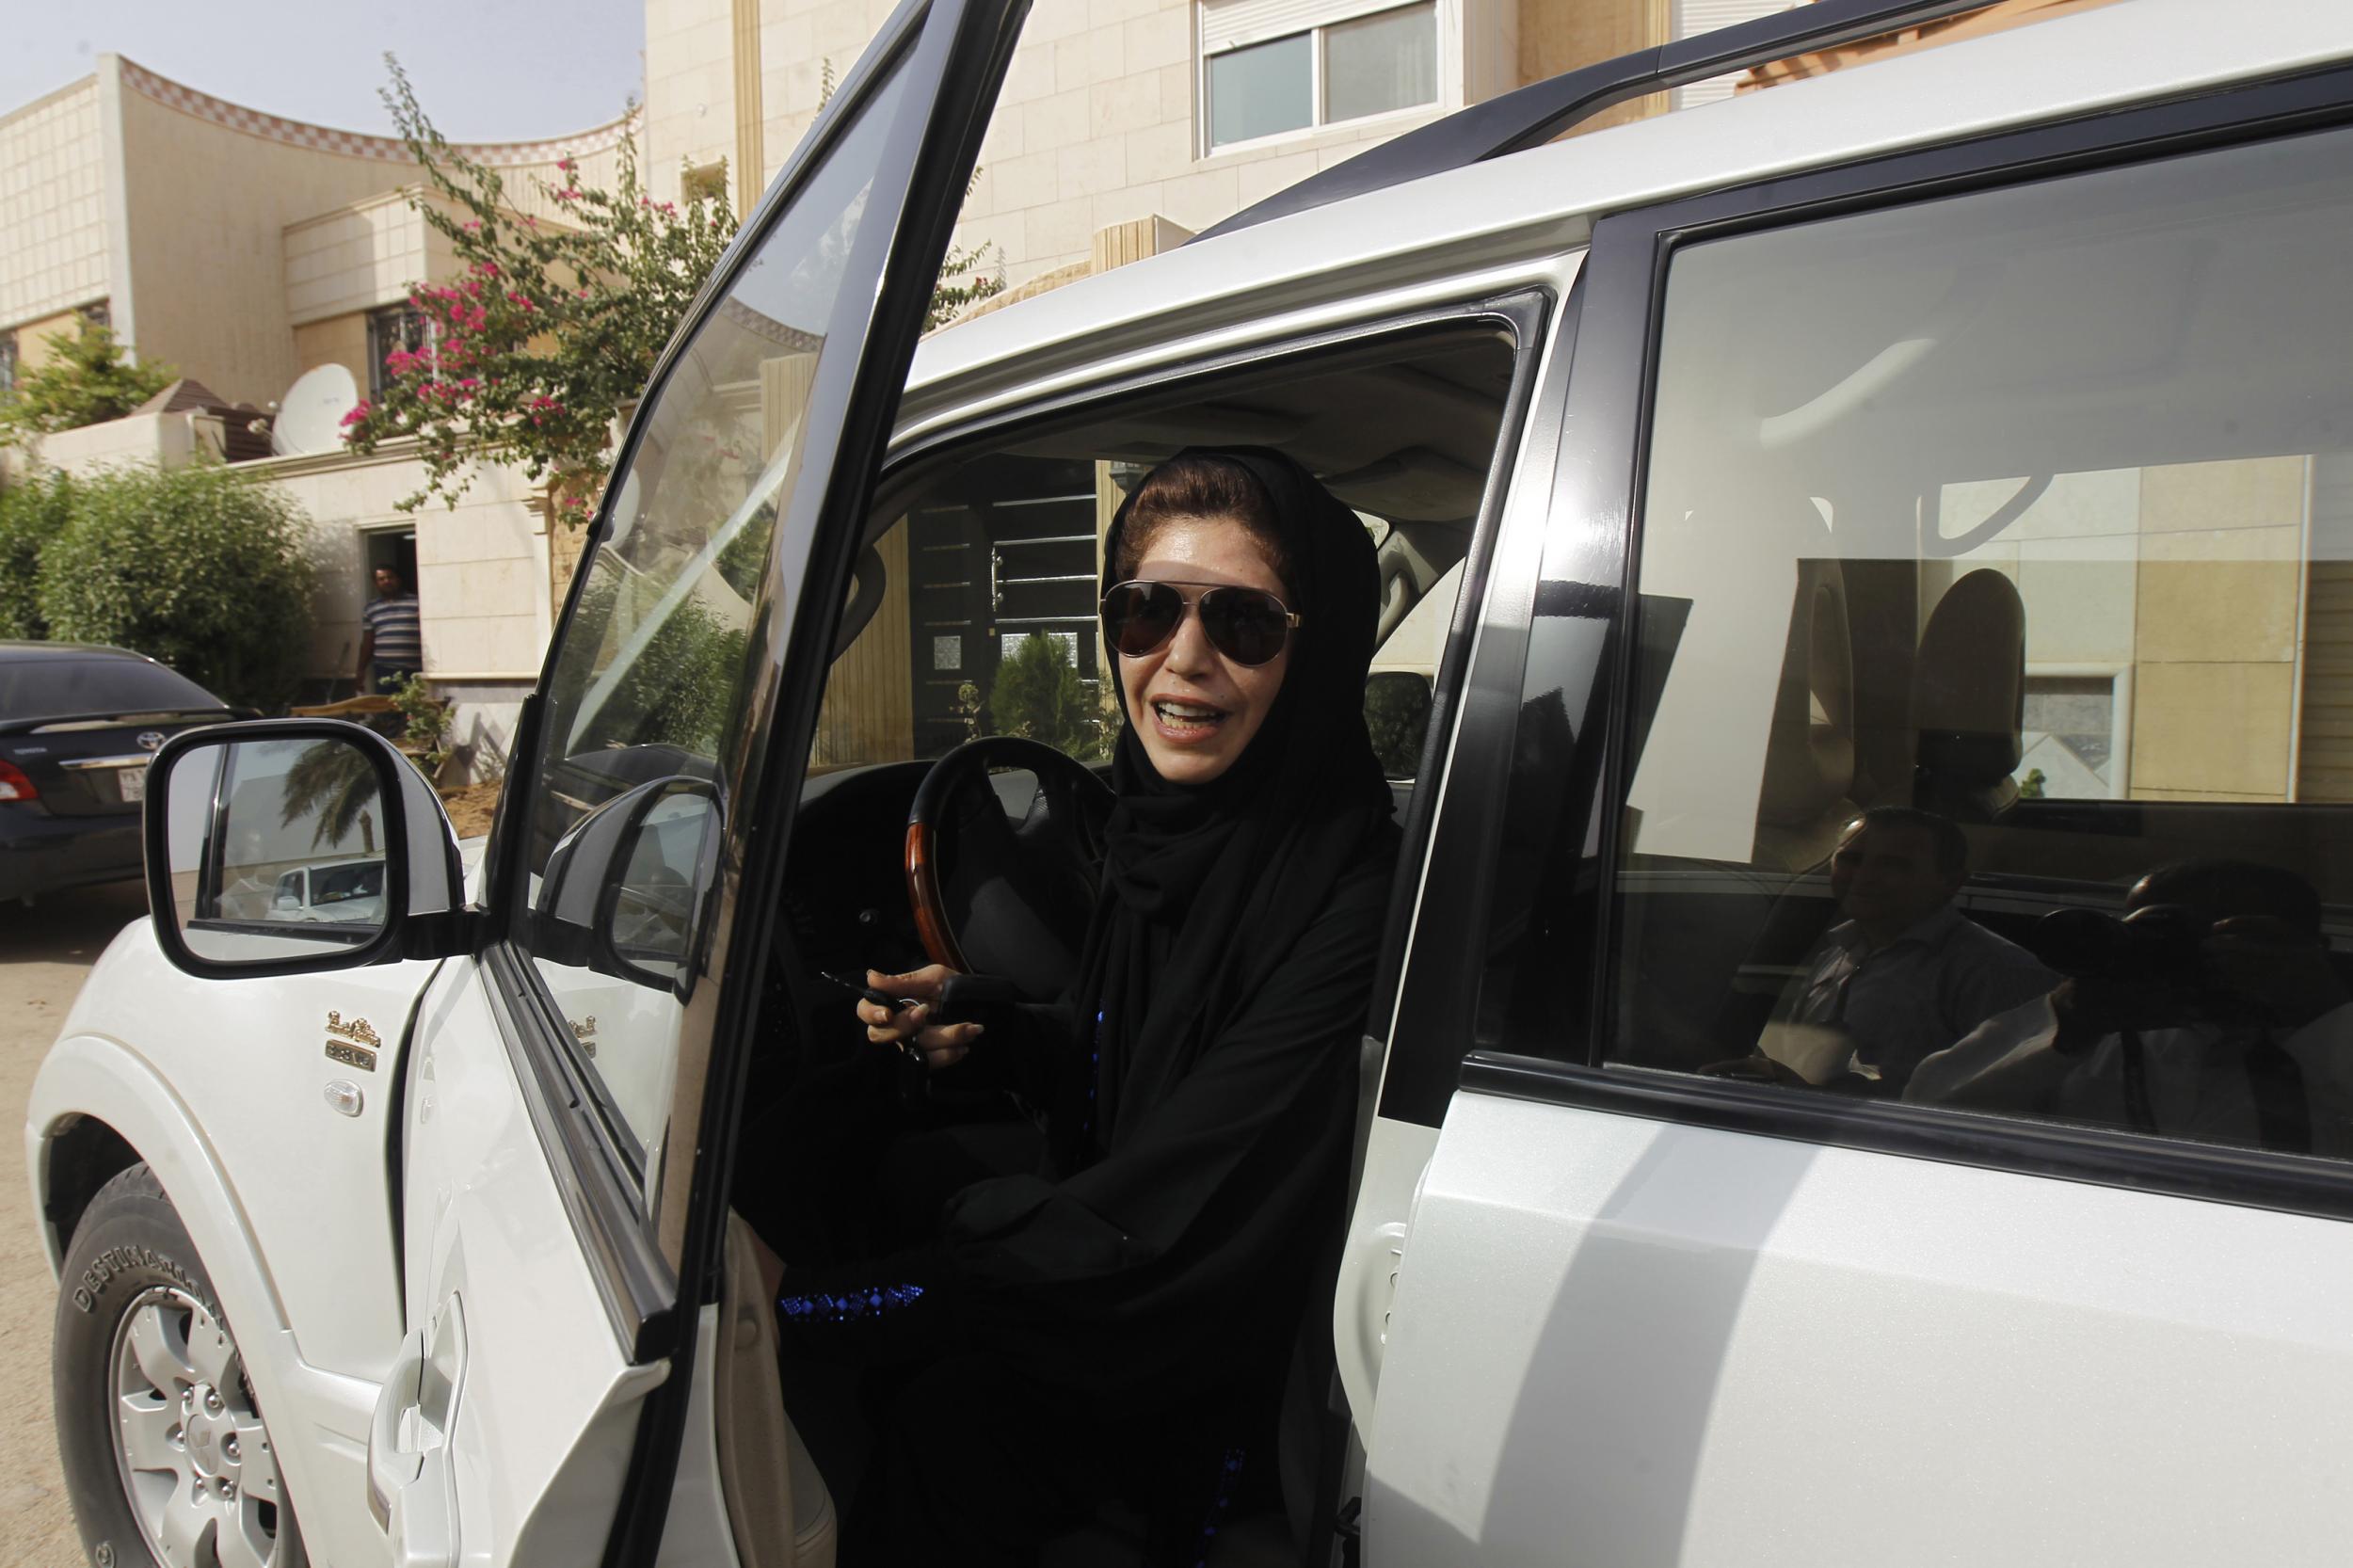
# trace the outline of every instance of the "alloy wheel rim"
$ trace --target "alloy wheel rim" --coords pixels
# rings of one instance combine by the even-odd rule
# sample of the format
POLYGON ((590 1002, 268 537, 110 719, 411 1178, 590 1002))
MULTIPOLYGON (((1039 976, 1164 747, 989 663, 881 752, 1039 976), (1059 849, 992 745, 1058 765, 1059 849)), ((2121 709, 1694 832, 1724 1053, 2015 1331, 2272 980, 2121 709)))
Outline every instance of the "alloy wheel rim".
POLYGON ((179 1288, 155 1286, 135 1299, 117 1324, 109 1363, 108 1415, 120 1486, 152 1553, 166 1568, 279 1568, 283 1560, 280 1528, 280 1484, 272 1446, 245 1382, 239 1352, 226 1330, 200 1302, 179 1288))

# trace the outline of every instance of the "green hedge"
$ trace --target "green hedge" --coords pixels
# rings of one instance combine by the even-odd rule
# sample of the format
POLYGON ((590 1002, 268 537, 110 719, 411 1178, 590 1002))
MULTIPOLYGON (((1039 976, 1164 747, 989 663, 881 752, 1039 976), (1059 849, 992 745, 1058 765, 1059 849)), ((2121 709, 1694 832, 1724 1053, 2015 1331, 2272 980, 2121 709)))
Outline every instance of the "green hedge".
POLYGON ((112 644, 153 656, 230 701, 273 710, 292 699, 308 657, 314 574, 307 553, 309 524, 300 508, 280 490, 216 465, 201 464, 169 472, 129 467, 78 479, 71 484, 66 524, 39 549, 37 604, 51 639, 112 644))
POLYGON ((39 640, 48 636, 47 623, 39 605, 38 568, 41 550, 67 528, 75 493, 72 482, 61 473, 47 473, 0 490, 0 640, 39 640))

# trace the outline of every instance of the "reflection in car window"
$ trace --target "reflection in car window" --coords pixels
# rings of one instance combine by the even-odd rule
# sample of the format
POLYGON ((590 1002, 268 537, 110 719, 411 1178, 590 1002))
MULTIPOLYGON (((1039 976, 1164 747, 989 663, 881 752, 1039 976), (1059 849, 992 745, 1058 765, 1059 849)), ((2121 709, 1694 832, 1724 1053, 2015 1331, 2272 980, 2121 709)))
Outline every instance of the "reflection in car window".
POLYGON ((200 712, 220 709, 221 702, 192 681, 161 665, 128 657, 81 659, 42 657, 0 660, 0 721, 110 713, 200 712))
MULTIPOLYGON (((1640 518, 1632 760, 1614 877, 1605 1060, 2293 1152, 2353 1155, 2353 438, 2339 420, 2352 392, 2353 137, 2332 132, 1687 246, 1670 262, 1651 455, 1640 518)), ((1545 962, 1537 921, 1490 985, 1519 1049, 1545 1034, 1515 977, 1545 962)))
MULTIPOLYGON (((768 561, 770 536, 800 476, 804 413, 880 145, 903 90, 896 75, 879 88, 675 363, 645 415, 629 465, 615 477, 602 525, 579 569, 584 578, 550 680, 527 856, 535 906, 517 909, 511 926, 567 1023, 581 1063, 605 1096, 617 1134, 642 1155, 661 1140, 682 1008, 674 995, 617 957, 612 930, 599 931, 581 952, 546 924, 550 856, 596 811, 637 787, 666 778, 716 779, 726 749, 740 738, 753 605, 768 561)), ((659 898, 632 879, 629 919, 641 923, 649 899, 677 913, 699 906, 700 888, 672 888, 659 898)), ((586 868, 574 856, 567 873, 629 878, 627 865, 586 868)), ((660 868, 680 878, 696 874, 700 862, 691 853, 660 868)))

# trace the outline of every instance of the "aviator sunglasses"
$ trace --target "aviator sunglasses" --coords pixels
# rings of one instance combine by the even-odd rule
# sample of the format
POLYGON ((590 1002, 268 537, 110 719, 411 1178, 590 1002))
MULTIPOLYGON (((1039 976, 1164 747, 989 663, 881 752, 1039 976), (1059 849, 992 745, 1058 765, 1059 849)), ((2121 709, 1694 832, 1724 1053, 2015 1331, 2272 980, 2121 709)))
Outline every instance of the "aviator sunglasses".
POLYGON ((1130 581, 1114 585, 1100 600, 1101 619, 1109 645, 1126 658, 1146 657, 1174 639, 1189 603, 1193 604, 1208 640, 1218 652, 1243 667, 1264 664, 1282 652, 1290 631, 1303 621, 1272 593, 1245 586, 1209 585, 1190 600, 1169 581, 1130 581))

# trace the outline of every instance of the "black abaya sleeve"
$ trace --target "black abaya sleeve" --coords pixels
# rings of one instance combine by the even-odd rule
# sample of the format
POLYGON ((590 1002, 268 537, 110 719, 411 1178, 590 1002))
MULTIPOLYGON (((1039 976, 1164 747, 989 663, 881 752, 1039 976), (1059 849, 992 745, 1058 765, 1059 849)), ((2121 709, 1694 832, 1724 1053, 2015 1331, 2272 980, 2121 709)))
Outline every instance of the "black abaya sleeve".
POLYGON ((984 1087, 1012 1091, 1041 1112, 1051 1104, 1055 1084, 1075 1066, 1075 1037, 1067 1004, 1059 1001, 1043 1003, 1011 1003, 987 1006, 974 1016, 985 1031, 960 1063, 936 1075, 941 1083, 963 1087, 984 1087))
POLYGON ((1189 1072, 1149 1106, 1130 1105, 1103 1157, 1058 1181, 1018 1176, 976 1183, 949 1203, 939 1241, 862 1264, 788 1272, 779 1312, 789 1352, 865 1360, 898 1360, 978 1350, 1046 1381, 1094 1390, 1179 1400, 1206 1392, 1205 1383, 1263 1376, 1263 1358, 1289 1344, 1317 1264, 1339 1225, 1362 1032, 1385 910, 1390 865, 1381 856, 1351 872, 1271 979, 1226 1021, 1189 1072))

